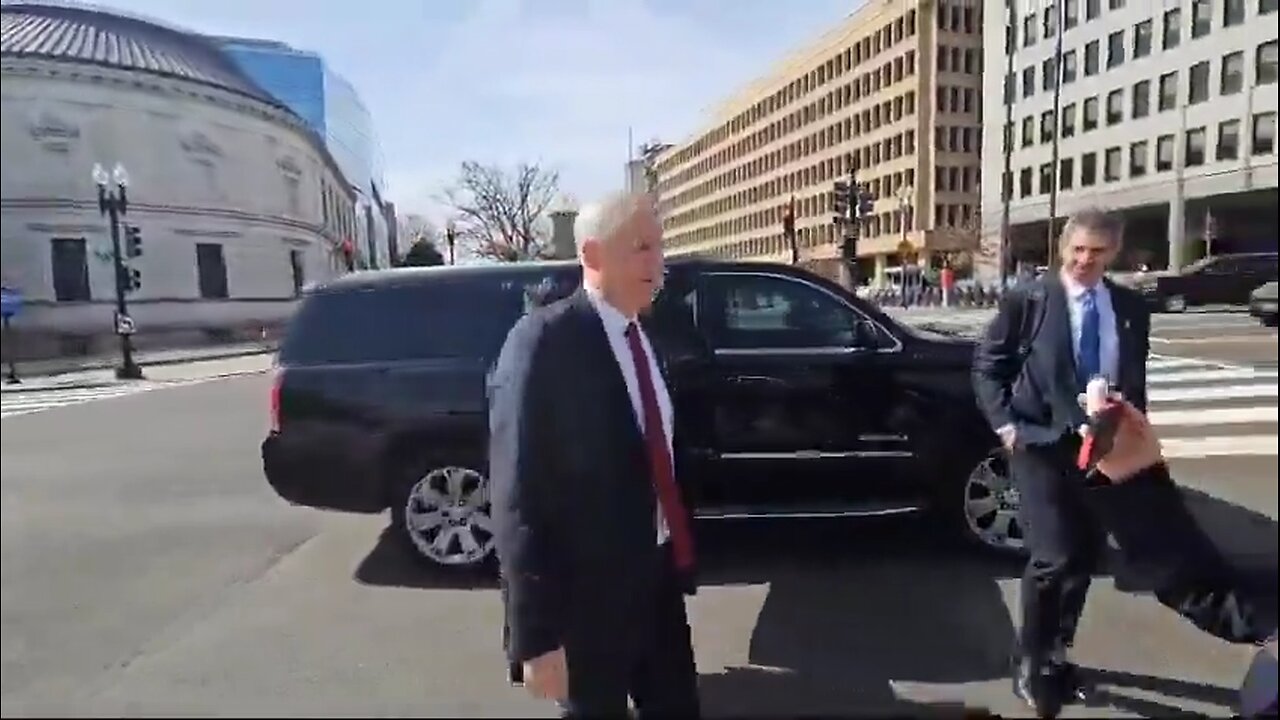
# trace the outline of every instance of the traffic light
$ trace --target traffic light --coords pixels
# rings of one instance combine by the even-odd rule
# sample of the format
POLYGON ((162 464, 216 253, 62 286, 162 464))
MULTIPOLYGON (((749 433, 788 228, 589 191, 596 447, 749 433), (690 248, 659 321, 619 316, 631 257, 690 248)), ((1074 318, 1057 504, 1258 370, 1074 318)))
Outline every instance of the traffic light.
POLYGON ((850 184, 842 179, 834 182, 832 197, 832 205, 831 209, 835 215, 833 221, 837 224, 844 222, 847 218, 850 205, 850 184))
POLYGON ((860 189, 858 193, 857 214, 858 218, 867 218, 874 214, 874 197, 865 187, 860 189))
POLYGON ((139 257, 143 254, 143 249, 141 231, 140 227, 136 225, 125 225, 125 254, 127 259, 131 259, 139 257))
POLYGON ((138 291, 141 287, 141 271, 135 268, 130 268, 122 264, 118 269, 118 282, 123 291, 127 293, 138 291))

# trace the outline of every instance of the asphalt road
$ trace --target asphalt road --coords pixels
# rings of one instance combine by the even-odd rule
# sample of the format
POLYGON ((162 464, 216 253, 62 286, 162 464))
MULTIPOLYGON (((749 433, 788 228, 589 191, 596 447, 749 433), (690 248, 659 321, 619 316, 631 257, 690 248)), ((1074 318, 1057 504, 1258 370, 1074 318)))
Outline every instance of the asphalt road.
MULTIPOLYGON (((3 419, 0 636, 3 715, 308 715, 549 716, 553 709, 506 685, 499 641, 500 599, 486 578, 420 570, 384 538, 382 516, 348 516, 291 507, 276 498, 262 479, 257 448, 266 426, 267 380, 253 376, 160 388, 43 409, 3 419)), ((705 707, 709 716, 895 712, 915 714, 967 705, 1009 715, 1023 714, 1008 692, 1005 656, 1011 643, 1018 568, 956 551, 920 524, 756 524, 714 529, 703 543, 706 584, 690 604, 705 707)), ((1153 716, 1185 711, 1227 716, 1250 651, 1206 637, 1148 598, 1117 591, 1105 574, 1095 584, 1077 648, 1078 660, 1100 670, 1106 693, 1098 707, 1073 709, 1068 716, 1153 716)), ((1194 506, 1213 534, 1274 594, 1276 558, 1276 458, 1203 458, 1179 469, 1196 473, 1194 506)))

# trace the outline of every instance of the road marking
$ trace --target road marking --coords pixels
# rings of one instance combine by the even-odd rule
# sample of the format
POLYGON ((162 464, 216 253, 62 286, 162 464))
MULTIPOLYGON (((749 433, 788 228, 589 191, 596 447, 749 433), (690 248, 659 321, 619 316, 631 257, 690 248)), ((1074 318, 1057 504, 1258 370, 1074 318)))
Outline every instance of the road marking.
POLYGON ((102 388, 54 388, 16 392, 5 392, 0 398, 0 418, 16 417, 55 408, 72 406, 95 401, 138 394, 159 389, 195 384, 207 381, 203 378, 195 380, 101 387, 102 388))
POLYGON ((1155 336, 1150 337, 1151 342, 1169 344, 1215 344, 1273 342, 1277 339, 1277 335, 1272 334, 1268 335, 1252 335, 1182 338, 1167 338, 1155 336))
POLYGON ((1147 362, 1148 371, 1155 370, 1161 370, 1169 368, 1191 367, 1196 366, 1203 366, 1202 362, 1194 359, 1179 357, 1171 357, 1152 355, 1147 362))
POLYGON ((1222 400, 1246 398, 1277 398, 1280 394, 1275 383, 1219 386, 1206 386, 1156 389, 1147 391, 1149 403, 1199 400, 1222 400))
POLYGON ((1246 368, 1216 368, 1208 370, 1191 370, 1151 374, 1149 365, 1148 386, 1171 385, 1208 382, 1227 380, 1275 380, 1279 374, 1274 370, 1246 368))
POLYGON ((1265 435, 1215 436, 1200 438, 1173 438, 1161 441, 1163 455, 1168 459, 1187 459, 1226 456, 1277 456, 1277 435, 1265 435))
POLYGON ((1202 426, 1222 424, 1261 423, 1280 423, 1280 415, 1276 406, 1264 407, 1224 408, 1206 408, 1167 410, 1151 410, 1148 414, 1148 418, 1152 425, 1159 427, 1184 426, 1202 426))

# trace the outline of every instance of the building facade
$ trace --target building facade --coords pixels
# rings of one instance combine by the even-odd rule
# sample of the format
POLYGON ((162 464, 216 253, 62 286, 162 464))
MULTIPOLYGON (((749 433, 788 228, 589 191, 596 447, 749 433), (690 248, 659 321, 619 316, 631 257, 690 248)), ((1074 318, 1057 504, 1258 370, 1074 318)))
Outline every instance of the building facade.
POLYGON ((318 53, 299 50, 279 41, 222 37, 215 40, 241 70, 265 90, 304 119, 324 142, 357 194, 358 212, 363 219, 356 240, 362 266, 388 267, 395 252, 391 244, 391 227, 385 222, 386 209, 382 197, 385 186, 384 164, 370 113, 351 84, 332 69, 318 53))
POLYGON ((935 265, 945 257, 963 263, 977 247, 982 130, 982 7, 964 1, 870 0, 834 29, 726 102, 706 129, 660 153, 655 164, 669 254, 783 261, 791 256, 783 228, 784 211, 794 197, 796 237, 802 263, 834 278, 840 276, 841 230, 833 221, 833 182, 848 178, 851 168, 875 199, 874 212, 862 225, 858 248, 859 276, 881 282, 907 255, 935 265))
POLYGON ((27 306, 13 324, 23 356, 89 351, 111 342, 114 292, 110 223, 99 211, 92 166, 122 164, 128 173, 128 210, 122 221, 139 229, 145 252, 130 263, 141 272, 141 287, 129 297, 140 345, 167 333, 226 333, 275 325, 287 318, 303 285, 348 271, 345 243, 357 228, 356 198, 336 161, 301 118, 261 90, 205 38, 131 18, 77 8, 11 4, 2 7, 0 113, 0 234, 0 272, 5 286, 22 291, 27 306))
POLYGON ((1007 198, 1010 264, 1049 262, 1051 244, 1063 218, 1082 206, 1098 206, 1122 212, 1127 219, 1125 266, 1179 267, 1207 253, 1276 249, 1277 0, 1063 0, 1062 10, 1041 0, 1009 6, 1004 0, 988 0, 985 26, 986 118, 982 212, 984 256, 998 258, 1007 198), (1061 21, 1061 62, 1057 48, 1061 21), (1055 74, 1059 80, 1055 111, 1055 74))

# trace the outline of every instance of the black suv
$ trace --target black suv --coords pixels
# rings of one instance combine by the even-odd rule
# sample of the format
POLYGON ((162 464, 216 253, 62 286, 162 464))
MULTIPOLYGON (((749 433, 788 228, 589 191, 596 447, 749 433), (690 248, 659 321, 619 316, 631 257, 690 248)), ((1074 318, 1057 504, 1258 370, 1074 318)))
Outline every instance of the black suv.
MULTIPOLYGON (((925 514, 981 546, 1018 553, 1022 539, 1015 517, 1017 502, 997 440, 978 412, 969 379, 973 342, 907 328, 822 277, 784 265, 698 261, 673 262, 652 310, 651 335, 668 373, 683 445, 677 459, 698 519, 859 517, 925 514)), ((397 533, 423 558, 445 565, 476 565, 492 554, 485 475, 487 423, 486 377, 510 328, 532 305, 571 293, 580 281, 579 267, 568 262, 403 269, 355 273, 307 292, 281 346, 272 393, 272 428, 261 449, 266 477, 279 495, 296 504, 374 513, 390 506, 397 533)))
POLYGON ((1178 271, 1152 274, 1135 279, 1134 286, 1155 311, 1181 312, 1192 306, 1224 304, 1231 305, 1247 305, 1253 290, 1266 283, 1277 279, 1277 252, 1260 252, 1217 255, 1205 258, 1178 271))

